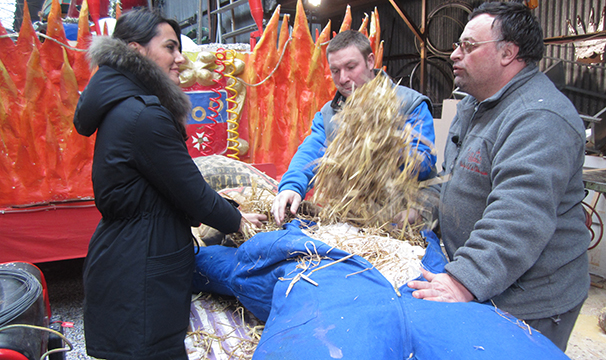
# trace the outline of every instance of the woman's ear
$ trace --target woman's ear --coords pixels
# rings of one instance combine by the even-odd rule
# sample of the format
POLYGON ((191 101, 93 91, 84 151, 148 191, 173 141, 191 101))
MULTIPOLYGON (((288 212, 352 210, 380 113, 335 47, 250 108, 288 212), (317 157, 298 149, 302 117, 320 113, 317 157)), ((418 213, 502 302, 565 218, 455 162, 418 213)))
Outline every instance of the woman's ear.
POLYGON ((139 52, 140 54, 145 56, 146 54, 146 50, 143 46, 136 42, 131 42, 127 45, 131 48, 139 52))

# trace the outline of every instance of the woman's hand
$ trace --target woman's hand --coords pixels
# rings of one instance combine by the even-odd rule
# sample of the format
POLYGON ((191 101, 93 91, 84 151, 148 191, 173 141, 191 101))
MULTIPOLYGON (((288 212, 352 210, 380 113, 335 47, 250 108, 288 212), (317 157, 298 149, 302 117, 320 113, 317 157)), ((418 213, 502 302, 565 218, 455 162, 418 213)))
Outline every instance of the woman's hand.
POLYGON ((240 230, 238 231, 242 231, 243 226, 246 222, 251 224, 255 227, 258 227, 256 228, 263 226, 262 221, 267 221, 267 216, 263 214, 249 213, 242 213, 242 220, 240 226, 240 230))

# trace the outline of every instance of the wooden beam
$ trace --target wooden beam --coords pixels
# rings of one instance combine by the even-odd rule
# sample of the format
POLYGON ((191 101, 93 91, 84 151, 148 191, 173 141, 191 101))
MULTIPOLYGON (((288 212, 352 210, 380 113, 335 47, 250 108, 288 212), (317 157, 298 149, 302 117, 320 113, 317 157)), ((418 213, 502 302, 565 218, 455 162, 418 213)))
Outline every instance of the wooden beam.
POLYGON ((427 72, 427 59, 426 26, 427 22, 426 9, 426 0, 422 0, 422 11, 421 30, 420 28, 422 39, 420 42, 420 58, 421 56, 420 65, 421 69, 420 76, 420 87, 419 91, 423 94, 427 93, 426 92, 427 78, 426 74, 427 72))
POLYGON ((545 44, 565 44, 578 41, 591 40, 595 40, 606 39, 606 31, 597 32, 579 35, 573 35, 559 36, 547 38, 543 39, 545 44))

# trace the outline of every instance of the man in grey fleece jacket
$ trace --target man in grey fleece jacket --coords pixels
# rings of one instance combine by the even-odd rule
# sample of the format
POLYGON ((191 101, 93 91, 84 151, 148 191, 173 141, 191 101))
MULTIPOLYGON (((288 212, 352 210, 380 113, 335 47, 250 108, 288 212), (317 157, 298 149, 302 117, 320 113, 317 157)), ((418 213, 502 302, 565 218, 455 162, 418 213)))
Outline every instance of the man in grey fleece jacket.
POLYGON ((582 170, 584 159, 585 135, 584 126, 573 105, 536 66, 544 51, 542 31, 538 22, 528 9, 520 3, 485 3, 473 12, 451 56, 456 85, 468 94, 458 105, 445 150, 445 174, 450 175, 450 180, 441 185, 439 219, 443 243, 450 259, 445 274, 423 273, 428 282, 414 281, 409 284, 415 297, 435 301, 491 301, 499 308, 523 320, 549 338, 564 351, 571 332, 589 288, 588 259, 586 252, 590 239, 581 203, 584 197, 582 170))

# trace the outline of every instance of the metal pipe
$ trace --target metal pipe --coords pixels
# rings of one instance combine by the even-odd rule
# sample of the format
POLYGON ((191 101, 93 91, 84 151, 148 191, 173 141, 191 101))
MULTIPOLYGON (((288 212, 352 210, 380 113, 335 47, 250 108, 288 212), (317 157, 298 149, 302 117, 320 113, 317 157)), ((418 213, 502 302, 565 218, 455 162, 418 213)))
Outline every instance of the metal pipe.
POLYGON ((197 35, 197 39, 196 43, 199 45, 201 44, 202 30, 202 19, 203 15, 202 8, 202 1, 204 0, 199 0, 197 26, 198 26, 197 35))
POLYGON ((408 14, 404 11, 396 4, 394 0, 389 0, 392 5, 396 11, 405 22, 409 28, 420 42, 420 64, 421 68, 420 77, 420 92, 425 94, 426 86, 426 66, 427 52, 426 41, 427 35, 425 31, 426 25, 427 24, 426 13, 427 4, 426 0, 422 0, 422 19, 421 28, 419 29, 410 18, 408 14))
POLYGON ((206 2, 207 4, 207 8, 208 28, 208 32, 209 40, 214 38, 212 23, 211 8, 211 0, 207 0, 206 2))
POLYGON ((421 50, 420 57, 421 55, 421 60, 420 64, 421 68, 420 77, 420 89, 419 89, 422 94, 426 94, 427 76, 427 46, 426 41, 427 37, 426 30, 427 21, 426 10, 427 5, 426 0, 422 0, 422 12, 421 33, 422 39, 420 43, 421 50))
POLYGON ((414 23, 406 12, 399 8, 399 7, 395 2, 394 0, 389 0, 392 5, 396 11, 405 22, 408 26, 409 28, 417 38, 418 40, 422 42, 423 40, 423 34, 414 23))

